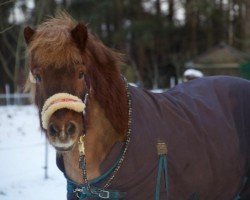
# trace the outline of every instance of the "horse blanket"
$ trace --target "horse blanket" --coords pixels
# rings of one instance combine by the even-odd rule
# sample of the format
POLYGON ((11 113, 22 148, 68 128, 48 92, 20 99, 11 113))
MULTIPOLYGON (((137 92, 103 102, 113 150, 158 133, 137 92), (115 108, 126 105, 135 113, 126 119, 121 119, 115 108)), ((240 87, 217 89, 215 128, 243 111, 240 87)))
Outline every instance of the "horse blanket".
MULTIPOLYGON (((124 161, 110 188, 126 192, 126 199, 130 200, 155 199, 155 192, 159 159, 157 152, 156 145, 158 140, 164 141, 167 145, 168 149, 167 159, 168 165, 169 191, 167 192, 164 187, 163 180, 161 186, 160 199, 177 200, 188 200, 195 196, 202 200, 226 200, 235 199, 240 192, 242 199, 250 199, 250 194, 247 182, 242 190, 244 177, 248 175, 249 169, 250 121, 250 82, 242 79, 223 76, 216 76, 197 79, 178 85, 164 93, 152 93, 146 90, 130 86, 129 89, 131 94, 132 104, 132 126, 131 141, 124 161)), ((108 156, 102 164, 101 169, 103 173, 109 169, 114 163, 118 156, 122 148, 123 143, 116 143, 108 156)))

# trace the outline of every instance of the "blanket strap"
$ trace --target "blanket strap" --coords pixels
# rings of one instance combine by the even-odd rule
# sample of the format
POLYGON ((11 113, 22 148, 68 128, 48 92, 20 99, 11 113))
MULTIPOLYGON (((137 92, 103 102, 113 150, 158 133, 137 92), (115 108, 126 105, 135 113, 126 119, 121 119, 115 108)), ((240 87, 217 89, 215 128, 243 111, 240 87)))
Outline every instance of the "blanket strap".
POLYGON ((169 188, 169 184, 167 168, 167 147, 166 143, 162 141, 158 141, 157 145, 157 149, 159 157, 158 171, 157 178, 155 193, 155 200, 160 200, 160 196, 161 182, 161 178, 163 172, 165 184, 165 189, 167 192, 167 198, 168 200, 169 188))
MULTIPOLYGON (((112 173, 116 168, 116 167, 119 163, 120 158, 123 154, 120 154, 117 161, 116 162, 109 170, 102 175, 90 181, 89 180, 87 184, 78 184, 71 180, 65 175, 65 176, 67 180, 67 191, 70 196, 76 196, 78 200, 83 200, 88 198, 99 199, 108 199, 117 200, 125 197, 126 193, 118 190, 109 190, 105 188, 93 186, 104 181, 107 177, 111 175, 112 173)), ((81 169, 86 170, 86 167, 85 156, 80 156, 79 163, 81 169)))
POLYGON ((106 199, 117 200, 125 197, 125 193, 115 190, 111 190, 101 189, 97 187, 92 186, 90 190, 85 186, 83 185, 77 185, 69 180, 67 182, 67 190, 69 194, 75 194, 73 195, 77 197, 77 199, 82 200, 91 198, 92 199, 106 199))
MULTIPOLYGON (((78 184, 74 182, 69 179, 67 179, 67 191, 70 196, 75 196, 78 198, 76 199, 82 200, 90 198, 97 199, 106 199, 117 200, 125 197, 126 193, 118 191, 119 190, 110 190, 97 187, 93 186, 93 185, 89 188, 88 189, 87 185, 82 184, 78 184)), ((106 176, 105 174, 101 179, 101 177, 95 180, 94 182, 99 182, 102 178, 106 176)))

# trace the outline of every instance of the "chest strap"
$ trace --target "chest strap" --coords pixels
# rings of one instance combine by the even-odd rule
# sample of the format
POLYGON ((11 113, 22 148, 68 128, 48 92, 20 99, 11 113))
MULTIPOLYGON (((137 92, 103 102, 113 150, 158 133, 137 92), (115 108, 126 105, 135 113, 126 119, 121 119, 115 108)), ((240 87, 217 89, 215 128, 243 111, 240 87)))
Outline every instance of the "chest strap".
POLYGON ((97 187, 91 186, 91 190, 89 191, 85 185, 79 185, 69 180, 67 180, 67 192, 73 196, 75 196, 80 200, 89 199, 87 198, 100 199, 107 199, 116 200, 121 199, 125 197, 125 193, 117 190, 113 190, 101 189, 97 187))
MULTIPOLYGON (((67 180, 67 191, 69 196, 74 196, 78 198, 79 200, 83 200, 88 198, 99 199, 109 199, 116 200, 124 198, 126 194, 125 192, 121 192, 117 190, 110 190, 106 188, 97 187, 96 185, 101 183, 105 181, 112 173, 116 168, 119 163, 120 158, 123 154, 120 154, 117 161, 116 162, 109 170, 102 175, 88 182, 88 184, 78 184, 71 180, 64 174, 67 180)), ((86 169, 85 163, 86 162, 80 162, 80 168, 86 169)))

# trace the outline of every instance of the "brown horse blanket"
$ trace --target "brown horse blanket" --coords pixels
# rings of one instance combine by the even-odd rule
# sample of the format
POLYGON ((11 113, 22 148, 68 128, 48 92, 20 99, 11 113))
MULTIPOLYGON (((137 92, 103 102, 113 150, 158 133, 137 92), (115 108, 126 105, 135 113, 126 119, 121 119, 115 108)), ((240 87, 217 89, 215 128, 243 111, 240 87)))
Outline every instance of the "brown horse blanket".
MULTIPOLYGON (((162 179, 160 199, 177 200, 188 200, 195 196, 202 200, 228 200, 235 199, 240 192, 242 199, 250 199, 250 195, 248 183, 244 184, 243 190, 243 178, 248 175, 249 167, 250 123, 250 82, 242 79, 222 76, 216 76, 214 77, 201 78, 182 84, 178 85, 164 93, 152 93, 146 90, 130 86, 129 88, 132 100, 132 127, 131 142, 125 159, 119 172, 112 183, 110 188, 126 192, 126 199, 130 200, 155 199, 155 192, 159 158, 156 147, 157 141, 162 140, 167 144, 168 150, 167 158, 168 162, 169 192, 168 197, 162 179)), ((120 153, 122 144, 117 143, 101 166, 103 173, 112 166, 120 153)))

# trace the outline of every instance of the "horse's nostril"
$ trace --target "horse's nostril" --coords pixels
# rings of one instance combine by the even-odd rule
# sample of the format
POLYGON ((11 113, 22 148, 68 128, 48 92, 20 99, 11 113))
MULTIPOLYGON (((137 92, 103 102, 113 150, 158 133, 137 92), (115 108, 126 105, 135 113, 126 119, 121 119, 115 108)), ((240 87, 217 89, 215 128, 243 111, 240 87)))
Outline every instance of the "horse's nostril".
POLYGON ((74 123, 70 122, 69 122, 66 127, 66 133, 70 135, 75 133, 76 129, 76 127, 74 123))
POLYGON ((49 127, 49 134, 52 136, 57 136, 59 134, 59 130, 57 128, 54 124, 50 124, 49 127))

